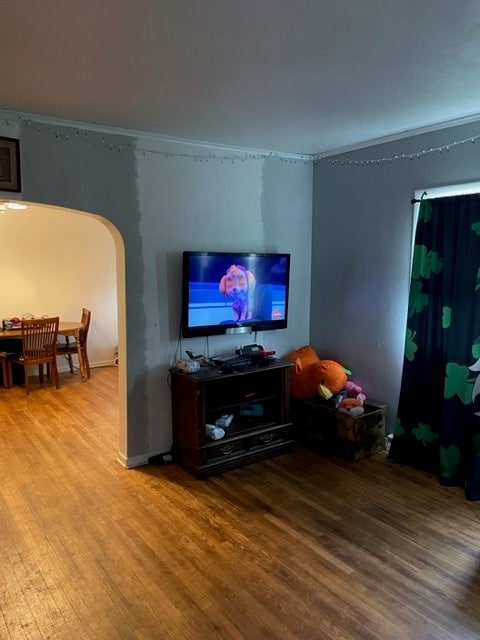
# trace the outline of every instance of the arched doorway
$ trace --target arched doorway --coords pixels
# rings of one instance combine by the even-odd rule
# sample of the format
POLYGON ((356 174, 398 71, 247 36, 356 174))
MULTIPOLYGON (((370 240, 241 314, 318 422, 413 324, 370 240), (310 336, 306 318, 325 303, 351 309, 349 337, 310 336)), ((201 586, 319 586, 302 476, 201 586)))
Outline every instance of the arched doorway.
MULTIPOLYGON (((71 303, 72 312, 65 312, 74 319, 79 313, 83 299, 79 276, 85 263, 92 264, 92 257, 102 252, 93 240, 85 242, 87 228, 89 238, 105 235, 113 246, 103 259, 115 262, 102 269, 102 262, 98 266, 98 272, 113 270, 115 278, 110 281, 110 288, 116 287, 111 296, 116 308, 116 326, 118 350, 119 422, 118 460, 125 467, 127 459, 126 337, 125 268, 125 252, 123 240, 119 231, 111 222, 101 216, 82 211, 37 203, 9 200, 0 200, 0 225, 3 217, 4 228, 2 234, 3 238, 10 237, 11 252, 7 246, 4 255, 4 282, 15 280, 16 291, 3 299, 15 298, 14 304, 19 305, 10 313, 48 313, 52 310, 69 309, 64 300, 65 296, 78 294, 78 299, 71 303), (44 286, 41 300, 36 289, 37 280, 42 277, 46 280, 58 278, 51 286, 44 286), (28 245, 21 253, 18 248, 24 246, 30 235, 34 238, 30 240, 30 262, 24 258, 29 256, 28 245), (50 250, 42 247, 41 236, 47 239, 50 250), (17 293, 23 288, 23 297, 17 293), (22 259, 22 269, 17 265, 22 259)), ((90 296, 99 296, 98 305, 103 303, 102 297, 108 297, 109 293, 101 290, 91 293, 91 285, 86 284, 90 296)), ((99 282, 99 276, 94 274, 95 282, 99 282)))

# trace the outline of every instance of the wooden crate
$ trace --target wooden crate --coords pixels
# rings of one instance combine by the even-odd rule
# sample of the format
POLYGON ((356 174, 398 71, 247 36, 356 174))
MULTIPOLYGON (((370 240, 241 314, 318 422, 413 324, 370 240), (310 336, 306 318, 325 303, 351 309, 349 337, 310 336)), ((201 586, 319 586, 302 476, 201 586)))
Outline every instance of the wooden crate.
POLYGON ((314 445, 328 452, 345 458, 351 461, 357 461, 385 450, 385 425, 386 405, 369 400, 364 403, 364 414, 355 417, 337 410, 326 405, 319 399, 311 399, 301 400, 292 398, 292 411, 299 439, 307 445, 314 445))

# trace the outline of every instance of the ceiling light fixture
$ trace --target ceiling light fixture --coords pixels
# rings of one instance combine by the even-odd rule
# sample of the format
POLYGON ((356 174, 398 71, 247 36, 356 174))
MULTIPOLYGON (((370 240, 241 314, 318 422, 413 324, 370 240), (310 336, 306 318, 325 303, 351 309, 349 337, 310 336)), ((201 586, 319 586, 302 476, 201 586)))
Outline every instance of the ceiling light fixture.
POLYGON ((18 203, 20 202, 4 201, 0 201, 0 211, 15 210, 24 210, 28 208, 28 206, 24 204, 18 203))

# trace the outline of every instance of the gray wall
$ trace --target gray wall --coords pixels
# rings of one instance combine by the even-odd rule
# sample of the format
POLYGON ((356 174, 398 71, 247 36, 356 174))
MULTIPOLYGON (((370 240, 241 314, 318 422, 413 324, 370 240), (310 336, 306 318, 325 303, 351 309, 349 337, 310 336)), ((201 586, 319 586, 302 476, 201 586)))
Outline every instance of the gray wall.
MULTIPOLYGON (((129 464, 141 463, 150 456, 170 450, 172 439, 168 370, 176 353, 180 315, 181 251, 186 250, 237 250, 290 252, 292 256, 290 320, 288 329, 258 334, 258 341, 281 355, 309 341, 312 201, 312 164, 284 158, 250 158, 241 153, 233 154, 222 149, 161 142, 156 139, 127 137, 116 132, 70 128, 58 123, 49 124, 31 119, 0 117, 0 135, 19 138, 21 146, 22 194, 0 193, 0 197, 62 206, 104 216, 120 231, 125 245, 127 340, 127 441, 120 445, 121 458, 129 464)), ((232 350, 238 346, 238 336, 211 337, 209 344, 210 355, 232 350)), ((183 340, 183 349, 205 353, 205 340, 183 340)), ((248 334, 241 342, 249 342, 254 338, 248 334)))
MULTIPOLYGON (((116 226, 125 242, 127 339, 127 439, 122 456, 136 463, 170 448, 172 439, 168 369, 176 352, 180 311, 181 252, 185 249, 252 250, 274 250, 292 252, 292 280, 289 329, 257 335, 258 341, 281 355, 310 341, 323 357, 333 357, 349 367, 370 398, 386 402, 389 410, 388 423, 392 428, 400 385, 407 305, 412 228, 412 198, 414 190, 477 180, 480 174, 480 143, 464 143, 446 151, 429 153, 416 157, 417 152, 478 135, 478 125, 465 125, 349 153, 348 159, 361 161, 404 154, 408 158, 363 165, 316 163, 313 172, 313 221, 312 216, 312 164, 283 158, 251 158, 219 149, 168 143, 148 138, 134 138, 109 132, 30 121, 0 118, 0 134, 21 139, 22 194, 0 193, 0 197, 57 205, 101 215, 116 226)), ((212 337, 209 343, 210 355, 237 347, 238 337, 212 337)), ((198 353, 206 351, 203 339, 183 341, 183 347, 198 353)))
POLYGON ((456 127, 367 148, 335 158, 352 162, 394 157, 403 153, 407 157, 371 164, 333 164, 325 159, 318 161, 314 169, 314 192, 311 321, 311 343, 324 358, 329 357, 337 360, 352 370, 352 379, 363 386, 368 397, 386 403, 388 408, 387 429, 392 431, 400 390, 407 311, 413 220, 411 200, 416 189, 470 182, 480 179, 480 141, 460 144, 444 151, 422 152, 480 135, 480 124, 456 127))

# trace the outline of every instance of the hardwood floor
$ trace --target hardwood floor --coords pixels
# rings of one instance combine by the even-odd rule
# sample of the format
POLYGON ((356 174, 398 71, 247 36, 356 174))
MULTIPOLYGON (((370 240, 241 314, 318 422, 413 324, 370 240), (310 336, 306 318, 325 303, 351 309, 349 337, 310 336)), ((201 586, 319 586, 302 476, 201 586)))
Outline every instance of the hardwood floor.
POLYGON ((105 640, 115 639, 235 640, 467 640, 480 638, 480 503, 466 501, 462 490, 441 487, 435 477, 387 462, 383 454, 353 464, 304 449, 203 481, 195 479, 175 464, 124 470, 117 461, 117 369, 93 369, 90 381, 81 384, 78 374, 60 373, 61 389, 34 387, 28 398, 22 386, 0 391, 0 466, 2 473, 0 496, 0 639, 105 640))

